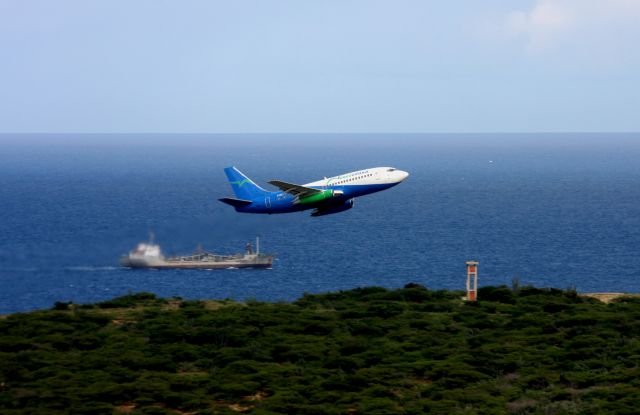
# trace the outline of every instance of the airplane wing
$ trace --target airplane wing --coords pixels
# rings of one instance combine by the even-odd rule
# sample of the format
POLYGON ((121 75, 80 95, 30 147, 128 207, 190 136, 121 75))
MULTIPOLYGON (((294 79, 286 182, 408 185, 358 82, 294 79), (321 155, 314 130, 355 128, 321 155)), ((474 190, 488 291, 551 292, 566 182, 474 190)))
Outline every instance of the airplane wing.
POLYGON ((297 197, 304 197, 323 192, 323 190, 311 188, 299 185, 289 183, 277 180, 272 180, 267 182, 279 188, 286 193, 290 194, 297 197))
POLYGON ((250 205, 252 202, 251 200, 247 200, 232 198, 220 198, 222 199, 217 199, 225 203, 235 207, 242 207, 250 205))

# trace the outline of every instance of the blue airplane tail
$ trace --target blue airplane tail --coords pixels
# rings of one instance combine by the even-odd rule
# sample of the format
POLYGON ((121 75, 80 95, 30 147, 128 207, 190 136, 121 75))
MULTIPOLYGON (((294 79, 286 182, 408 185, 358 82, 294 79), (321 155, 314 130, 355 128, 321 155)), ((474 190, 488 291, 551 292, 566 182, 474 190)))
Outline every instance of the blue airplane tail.
POLYGON ((268 193, 268 192, 257 185, 250 179, 233 166, 224 169, 234 193, 238 199, 247 200, 251 200, 268 193))

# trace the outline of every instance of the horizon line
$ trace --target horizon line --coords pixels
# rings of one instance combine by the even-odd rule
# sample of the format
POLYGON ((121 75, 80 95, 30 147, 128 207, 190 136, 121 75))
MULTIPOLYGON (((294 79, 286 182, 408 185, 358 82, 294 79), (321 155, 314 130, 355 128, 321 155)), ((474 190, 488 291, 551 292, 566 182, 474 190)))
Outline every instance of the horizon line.
POLYGON ((168 132, 128 132, 124 131, 114 132, 40 132, 36 131, 32 132, 0 132, 0 135, 105 135, 174 135, 178 134, 185 135, 387 135, 391 134, 412 135, 424 135, 447 134, 454 135, 477 134, 562 134, 640 134, 640 130, 636 131, 475 131, 445 131, 423 132, 396 132, 392 131, 386 132, 339 132, 335 131, 329 132, 306 132, 302 131, 298 132, 180 132, 176 131, 168 132))

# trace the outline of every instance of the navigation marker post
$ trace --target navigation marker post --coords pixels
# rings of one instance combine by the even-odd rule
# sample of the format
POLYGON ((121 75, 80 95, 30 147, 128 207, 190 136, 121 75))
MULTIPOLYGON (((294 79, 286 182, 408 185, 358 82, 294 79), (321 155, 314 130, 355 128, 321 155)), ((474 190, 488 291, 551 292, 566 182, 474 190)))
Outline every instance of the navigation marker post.
POLYGON ((477 271, 479 262, 475 261, 466 261, 467 269, 467 278, 466 283, 467 295, 465 299, 467 301, 477 301, 477 275, 478 275, 477 271), (471 280, 473 277, 473 285, 471 280))

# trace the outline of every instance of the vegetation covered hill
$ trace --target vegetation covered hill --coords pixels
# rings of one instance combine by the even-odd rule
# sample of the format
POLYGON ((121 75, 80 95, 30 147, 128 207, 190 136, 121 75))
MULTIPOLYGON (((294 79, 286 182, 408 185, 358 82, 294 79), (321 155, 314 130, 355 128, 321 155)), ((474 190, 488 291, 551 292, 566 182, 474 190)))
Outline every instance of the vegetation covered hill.
POLYGON ((307 295, 293 303, 209 302, 156 299, 152 294, 136 294, 93 305, 56 304, 53 310, 19 314, 0 319, 0 414, 104 413, 177 414, 245 413, 258 414, 469 414, 512 413, 567 414, 638 413, 640 406, 640 300, 622 298, 609 304, 577 296, 575 292, 527 287, 514 290, 503 287, 485 287, 480 290, 478 303, 461 302, 461 292, 434 291, 412 284, 402 289, 365 288, 321 295, 307 295))

